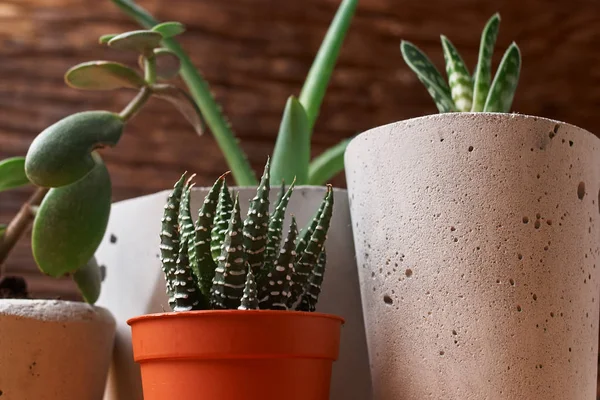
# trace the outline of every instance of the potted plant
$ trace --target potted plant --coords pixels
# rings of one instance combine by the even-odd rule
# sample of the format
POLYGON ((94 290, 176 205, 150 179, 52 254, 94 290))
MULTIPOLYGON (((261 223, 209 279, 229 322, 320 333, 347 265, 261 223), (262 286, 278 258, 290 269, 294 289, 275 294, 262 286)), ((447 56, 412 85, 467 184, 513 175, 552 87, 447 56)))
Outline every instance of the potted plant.
MULTIPOLYGON (((128 200, 113 205, 106 236, 97 253, 98 259, 110 270, 115 269, 138 280, 134 289, 119 276, 108 274, 99 303, 111 310, 117 318, 116 361, 110 375, 108 392, 111 399, 141 399, 141 386, 139 382, 139 367, 133 362, 130 330, 126 323, 129 318, 150 312, 161 312, 166 305, 167 299, 162 289, 163 283, 156 252, 150 251, 153 243, 158 244, 161 228, 158 216, 162 214, 164 204, 169 192, 163 192, 128 200)), ((323 184, 343 168, 343 153, 348 141, 343 142, 310 161, 310 143, 314 124, 345 35, 357 4, 357 0, 342 0, 298 98, 291 96, 285 105, 279 131, 271 157, 270 185, 276 186, 296 180, 296 197, 290 200, 289 209, 296 217, 299 224, 307 223, 328 189, 323 184)), ((369 369, 360 295, 350 228, 349 210, 345 190, 336 188, 336 205, 329 237, 330 254, 327 279, 324 284, 324 292, 319 303, 319 311, 339 315, 345 319, 347 333, 342 338, 340 362, 334 366, 331 393, 334 400, 352 397, 368 397, 370 390, 369 369)), ((203 116, 209 129, 221 149, 239 193, 242 212, 246 212, 245 205, 254 195, 259 182, 233 132, 210 91, 208 84, 174 38, 165 38, 161 44, 175 53, 181 61, 180 73, 203 116)), ((132 1, 114 1, 119 7, 142 24, 143 29, 152 29, 160 22, 132 1)), ((191 198, 192 207, 198 207, 211 187, 194 189, 191 198)), ((276 195, 272 193, 271 201, 276 202, 276 195)))
POLYGON ((144 78, 134 70, 121 64, 107 61, 95 61, 78 65, 67 72, 65 79, 71 86, 91 90, 107 90, 124 87, 138 90, 138 94, 120 114, 104 111, 88 111, 68 116, 49 127, 36 137, 29 149, 26 157, 16 157, 0 162, 0 191, 33 184, 38 187, 10 223, 0 229, 0 322, 3 331, 0 346, 0 394, 6 398, 25 399, 42 398, 54 400, 102 399, 113 348, 116 321, 107 309, 93 306, 99 296, 103 272, 93 256, 105 232, 111 207, 111 183, 109 174, 97 150, 117 143, 126 124, 153 95, 171 101, 199 131, 201 119, 193 101, 182 91, 167 83, 156 83, 157 78, 168 79, 178 72, 177 58, 157 45, 164 36, 178 34, 178 24, 162 24, 151 32, 134 32, 104 37, 100 40, 115 48, 138 51, 145 73, 144 78), (41 272, 53 277, 71 276, 77 285, 85 302, 75 302, 29 298, 25 279, 5 275, 3 267, 11 251, 32 225, 32 253, 41 272))
POLYGON ((299 237, 295 217, 291 217, 288 233, 281 247, 285 214, 295 184, 281 189, 277 201, 270 210, 269 201, 269 162, 249 207, 247 218, 242 221, 239 194, 231 195, 223 176, 217 180, 205 198, 196 218, 191 215, 190 200, 193 184, 182 175, 167 199, 162 220, 160 255, 170 307, 175 312, 140 316, 130 320, 135 358, 141 365, 144 399, 155 400, 171 397, 192 397, 200 395, 207 398, 238 399, 280 399, 283 393, 290 399, 328 400, 332 363, 338 356, 342 318, 314 312, 325 273, 326 257, 325 242, 333 210, 333 191, 329 188, 312 221, 299 237), (230 384, 231 376, 236 376, 237 384, 230 384))
POLYGON ((598 323, 599 207, 600 175, 596 166, 600 151, 599 139, 581 128, 544 118, 509 113, 520 70, 520 51, 514 43, 509 46, 492 81, 491 60, 501 18, 494 14, 483 31, 477 68, 472 76, 449 39, 441 36, 449 85, 424 54, 407 41, 400 44, 404 59, 433 97, 441 114, 401 121, 365 132, 351 142, 345 156, 353 228, 364 308, 375 399, 471 398, 592 399, 596 389, 598 323))

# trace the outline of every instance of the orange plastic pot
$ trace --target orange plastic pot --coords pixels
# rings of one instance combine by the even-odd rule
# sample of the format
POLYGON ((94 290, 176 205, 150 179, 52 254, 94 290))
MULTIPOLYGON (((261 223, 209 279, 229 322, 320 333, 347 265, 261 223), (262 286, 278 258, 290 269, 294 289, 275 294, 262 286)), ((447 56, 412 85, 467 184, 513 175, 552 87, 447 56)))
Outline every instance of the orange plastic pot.
POLYGON ((333 362, 338 358, 342 318, 328 314, 285 311, 216 310, 155 314, 137 317, 127 321, 131 327, 134 357, 141 367, 144 400, 187 399, 226 400, 325 400, 329 398, 330 381, 333 362))

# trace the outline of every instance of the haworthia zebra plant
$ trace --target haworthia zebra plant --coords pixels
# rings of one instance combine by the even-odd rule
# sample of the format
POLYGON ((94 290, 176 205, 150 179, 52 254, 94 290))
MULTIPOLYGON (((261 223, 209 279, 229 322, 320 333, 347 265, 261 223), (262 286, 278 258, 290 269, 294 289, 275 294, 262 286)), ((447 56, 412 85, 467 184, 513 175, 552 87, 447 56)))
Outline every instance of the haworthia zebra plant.
POLYGON ((419 48, 407 41, 402 41, 401 50, 404 60, 417 75, 419 79, 424 85, 435 102, 439 112, 509 112, 518 83, 521 64, 521 57, 519 47, 513 42, 507 49, 501 61, 495 76, 492 82, 492 58, 499 28, 500 18, 499 14, 494 14, 487 23, 482 33, 478 63, 472 76, 460 55, 448 38, 442 35, 441 40, 444 53, 448 83, 430 60, 419 48))
POLYGON ((226 174, 218 178, 205 198, 195 223, 190 209, 191 183, 192 177, 186 180, 186 173, 178 180, 168 198, 162 221, 161 242, 161 259, 170 306, 175 311, 185 311, 207 309, 258 309, 314 311, 320 294, 326 264, 325 243, 333 211, 333 192, 330 186, 317 212, 300 237, 294 216, 282 245, 285 212, 294 188, 294 182, 286 189, 284 185, 270 213, 269 199, 270 187, 270 165, 268 160, 255 196, 251 201, 246 219, 242 221, 239 195, 232 196, 226 184, 226 174))

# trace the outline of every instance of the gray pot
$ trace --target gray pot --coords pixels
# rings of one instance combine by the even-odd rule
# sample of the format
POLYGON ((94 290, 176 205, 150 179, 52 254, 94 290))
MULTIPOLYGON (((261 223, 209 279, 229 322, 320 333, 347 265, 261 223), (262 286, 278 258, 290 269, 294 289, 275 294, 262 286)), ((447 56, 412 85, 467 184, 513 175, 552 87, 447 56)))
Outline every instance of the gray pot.
POLYGON ((600 240, 599 215, 600 167, 600 140, 587 131, 565 123, 521 115, 454 113, 422 117, 375 128, 355 138, 347 149, 345 160, 373 383, 376 400, 471 399, 593 399, 596 392, 599 302, 600 240))

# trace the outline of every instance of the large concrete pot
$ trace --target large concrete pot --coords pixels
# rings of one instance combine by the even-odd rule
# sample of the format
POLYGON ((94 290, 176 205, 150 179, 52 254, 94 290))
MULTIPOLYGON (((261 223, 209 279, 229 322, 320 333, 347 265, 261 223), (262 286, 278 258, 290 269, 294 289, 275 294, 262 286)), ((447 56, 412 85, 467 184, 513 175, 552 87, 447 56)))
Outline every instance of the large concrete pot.
POLYGON ((599 303, 600 239, 599 219, 600 141, 588 131, 560 122, 520 115, 455 113, 413 119, 376 128, 357 137, 349 146, 345 156, 353 226, 374 388, 375 400, 472 399, 585 400, 595 397, 596 385, 599 303))
MULTIPOLYGON (((159 258, 159 236, 164 206, 169 190, 151 195, 114 204, 112 209, 106 237, 97 254, 98 261, 108 269, 99 303, 112 311, 118 321, 115 357, 109 376, 106 400, 141 400, 142 396, 139 368, 133 361, 130 327, 125 323, 128 319, 136 316, 169 310, 159 258)), ((328 262, 323 288, 317 311, 342 316, 346 321, 343 328, 339 361, 334 365, 331 392, 331 400, 370 399, 370 379, 359 286, 353 244, 347 196, 346 191, 336 189, 333 219, 327 240, 328 262)), ((294 214, 300 226, 304 226, 314 214, 325 194, 325 187, 300 187, 295 190, 288 207, 287 216, 294 214)), ((247 211, 248 202, 255 194, 256 188, 232 188, 239 191, 243 216, 247 211)), ((198 210, 209 189, 194 189, 191 206, 192 210, 198 210)), ((272 190, 271 202, 276 201, 277 191, 272 190)))
POLYGON ((115 329, 115 321, 107 310, 83 303, 51 300, 0 300, 0 399, 5 400, 102 400, 108 371, 112 354, 115 329))

